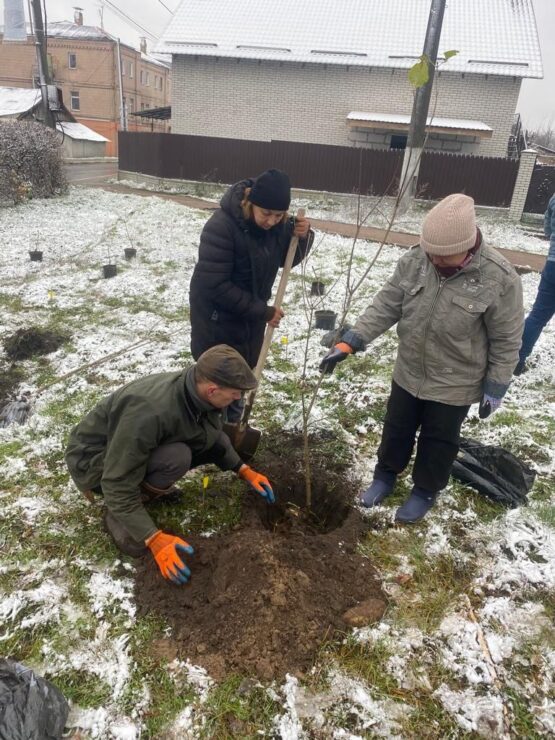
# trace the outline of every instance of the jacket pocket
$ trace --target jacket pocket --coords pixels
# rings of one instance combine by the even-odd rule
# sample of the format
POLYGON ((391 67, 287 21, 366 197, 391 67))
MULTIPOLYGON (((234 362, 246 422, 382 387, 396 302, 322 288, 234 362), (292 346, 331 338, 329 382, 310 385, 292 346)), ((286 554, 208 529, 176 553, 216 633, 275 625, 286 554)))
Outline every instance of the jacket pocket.
POLYGON ((446 318, 446 329, 450 334, 460 338, 466 338, 474 331, 481 322, 481 315, 486 311, 488 304, 471 296, 454 295, 451 304, 451 309, 446 318))

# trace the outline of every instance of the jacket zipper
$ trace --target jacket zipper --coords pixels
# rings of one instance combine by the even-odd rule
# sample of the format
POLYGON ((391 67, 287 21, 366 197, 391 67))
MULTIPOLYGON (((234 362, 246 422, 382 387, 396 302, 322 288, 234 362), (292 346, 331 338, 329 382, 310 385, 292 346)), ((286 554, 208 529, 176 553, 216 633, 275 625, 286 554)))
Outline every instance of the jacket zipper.
POLYGON ((424 336, 423 348, 421 364, 422 370, 422 379, 417 389, 416 396, 418 398, 426 379, 425 365, 426 349, 426 345, 429 327, 435 306, 445 283, 451 278, 440 277, 436 270, 436 276, 439 281, 439 285, 427 318, 424 336))

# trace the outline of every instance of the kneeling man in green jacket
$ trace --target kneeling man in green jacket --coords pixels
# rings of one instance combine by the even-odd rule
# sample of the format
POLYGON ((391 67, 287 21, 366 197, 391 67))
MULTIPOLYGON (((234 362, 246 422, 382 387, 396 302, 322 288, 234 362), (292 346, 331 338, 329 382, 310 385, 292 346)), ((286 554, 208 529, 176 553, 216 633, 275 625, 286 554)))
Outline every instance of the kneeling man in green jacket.
POLYGON ((400 259, 392 276, 354 326, 323 359, 319 369, 328 374, 352 353, 364 350, 368 344, 396 324, 399 344, 377 463, 371 485, 361 496, 361 503, 367 507, 378 505, 393 491, 397 477, 409 463, 419 430, 413 474, 414 485, 409 498, 396 512, 395 521, 403 523, 415 522, 425 516, 448 481, 453 462, 458 452, 461 426, 472 404, 480 401, 480 416, 485 417, 498 408, 509 385, 518 357, 523 328, 522 286, 519 277, 505 258, 485 243, 475 221, 474 200, 463 194, 453 194, 446 197, 429 212, 423 221, 420 244, 407 251, 400 259))
POLYGON ((271 504, 275 500, 271 485, 267 478, 243 463, 222 429, 222 410, 258 384, 248 365, 238 352, 226 345, 217 345, 204 352, 195 364, 183 371, 155 374, 138 379, 119 389, 98 403, 71 432, 65 458, 76 487, 92 502, 96 493, 104 497, 106 527, 120 551, 138 557, 150 549, 163 576, 176 583, 186 583, 191 574, 182 556, 194 554, 192 547, 182 539, 159 530, 144 507, 143 502, 174 493, 173 484, 189 470, 202 464, 213 463, 223 470, 233 470, 271 504))

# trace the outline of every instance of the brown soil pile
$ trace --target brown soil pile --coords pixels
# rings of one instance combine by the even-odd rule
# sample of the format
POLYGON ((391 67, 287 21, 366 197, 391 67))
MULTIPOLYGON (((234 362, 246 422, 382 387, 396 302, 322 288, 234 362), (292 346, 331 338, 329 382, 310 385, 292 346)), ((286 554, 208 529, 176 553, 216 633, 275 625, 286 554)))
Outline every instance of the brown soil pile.
POLYGON ((38 327, 29 327, 31 328, 17 330, 13 335, 6 337, 3 341, 4 349, 8 358, 13 361, 19 361, 28 359, 34 356, 48 354, 55 351, 65 342, 69 339, 69 335, 65 333, 53 331, 38 327))
POLYGON ((208 538, 186 536, 196 551, 190 562, 193 575, 190 584, 180 587, 171 585, 161 578, 151 557, 144 558, 138 566, 136 595, 139 614, 156 613, 165 618, 172 627, 177 654, 205 667, 213 678, 221 678, 230 673, 254 674, 264 679, 281 678, 286 673, 303 672, 311 666, 323 641, 349 629, 342 617, 346 610, 371 597, 384 598, 369 561, 356 552, 356 545, 365 527, 359 515, 346 501, 344 491, 352 491, 352 483, 336 472, 314 470, 314 504, 308 517, 303 509, 304 485, 291 460, 279 461, 278 456, 267 454, 255 466, 268 475, 277 494, 278 504, 269 506, 256 496, 248 496, 242 521, 233 531, 208 538))

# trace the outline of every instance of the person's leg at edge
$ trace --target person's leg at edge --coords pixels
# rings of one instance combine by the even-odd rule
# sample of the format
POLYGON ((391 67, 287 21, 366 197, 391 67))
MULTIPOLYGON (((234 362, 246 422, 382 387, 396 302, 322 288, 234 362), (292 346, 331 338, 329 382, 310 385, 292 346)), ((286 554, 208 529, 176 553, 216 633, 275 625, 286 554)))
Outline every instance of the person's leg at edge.
POLYGON ((555 260, 548 260, 542 272, 537 294, 531 311, 526 319, 518 363, 514 373, 518 375, 525 371, 525 364, 543 330, 555 313, 555 260))

